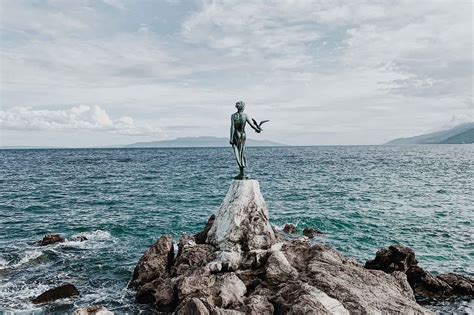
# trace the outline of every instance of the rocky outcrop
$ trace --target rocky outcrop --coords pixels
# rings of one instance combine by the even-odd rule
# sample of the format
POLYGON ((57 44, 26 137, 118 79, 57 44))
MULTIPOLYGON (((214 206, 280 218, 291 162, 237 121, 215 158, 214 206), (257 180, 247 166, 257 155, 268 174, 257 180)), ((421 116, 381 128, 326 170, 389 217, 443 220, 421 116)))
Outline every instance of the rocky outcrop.
POLYGON ((375 258, 366 262, 365 268, 379 270, 383 271, 390 274, 396 272, 400 272, 405 274, 408 282, 417 297, 426 298, 444 299, 459 296, 474 297, 474 280, 466 276, 459 275, 452 273, 443 274, 436 276, 418 266, 418 262, 416 259, 415 253, 412 249, 398 245, 393 245, 388 248, 384 248, 378 251, 375 258))
POLYGON ((78 297, 80 294, 76 287, 74 285, 70 284, 66 284, 61 286, 48 290, 40 295, 34 299, 32 301, 33 304, 41 304, 51 302, 60 299, 78 297))
POLYGON ((415 266, 418 262, 415 257, 415 253, 412 249, 398 245, 393 245, 388 248, 382 248, 376 253, 376 257, 372 260, 367 261, 365 264, 365 268, 370 269, 381 270, 387 273, 391 273, 397 271, 406 272, 411 266, 415 266))
POLYGON ((135 269, 130 286, 136 290, 137 301, 154 304, 158 311, 171 312, 178 314, 370 314, 376 313, 391 314, 425 314, 429 312, 416 303, 405 273, 397 271, 390 274, 380 271, 367 269, 352 260, 345 258, 333 249, 319 244, 313 245, 305 238, 279 242, 278 238, 268 221, 268 212, 256 181, 234 181, 231 186, 214 220, 210 219, 203 232, 193 236, 183 236, 178 242, 178 251, 175 258, 171 237, 165 235, 143 255, 135 269))
POLYGON ((295 234, 297 231, 297 229, 295 225, 291 224, 287 223, 289 224, 285 224, 284 229, 283 227, 283 232, 289 234, 295 234))
POLYGON ((236 252, 270 248, 275 242, 275 235, 273 230, 269 223, 269 217, 268 210, 262 195, 261 195, 258 181, 254 180, 234 180, 231 185, 223 202, 218 210, 214 223, 208 233, 206 242, 215 246, 222 251, 232 251, 236 252))
POLYGON ((153 281, 153 280, 161 278, 168 274, 169 269, 172 264, 174 256, 174 249, 172 239, 170 235, 164 235, 151 247, 147 250, 138 263, 134 271, 132 280, 129 285, 129 287, 134 288, 147 284, 153 281))
POLYGON ((39 247, 40 246, 44 246, 62 242, 66 241, 65 240, 63 237, 58 234, 51 234, 44 236, 42 240, 38 242, 39 247))
POLYGON ((323 233, 315 229, 311 228, 305 228, 303 231, 303 235, 309 238, 313 238, 319 235, 322 235, 323 233))

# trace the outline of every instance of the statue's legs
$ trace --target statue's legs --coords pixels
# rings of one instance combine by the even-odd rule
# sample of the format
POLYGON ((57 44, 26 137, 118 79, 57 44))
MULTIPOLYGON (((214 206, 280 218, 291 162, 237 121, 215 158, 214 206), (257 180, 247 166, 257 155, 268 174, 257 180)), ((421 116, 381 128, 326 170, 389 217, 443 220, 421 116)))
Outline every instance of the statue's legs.
POLYGON ((239 175, 236 176, 235 179, 239 179, 241 180, 249 178, 245 174, 246 163, 245 150, 245 133, 236 133, 234 136, 234 144, 232 145, 235 157, 240 170, 239 175))

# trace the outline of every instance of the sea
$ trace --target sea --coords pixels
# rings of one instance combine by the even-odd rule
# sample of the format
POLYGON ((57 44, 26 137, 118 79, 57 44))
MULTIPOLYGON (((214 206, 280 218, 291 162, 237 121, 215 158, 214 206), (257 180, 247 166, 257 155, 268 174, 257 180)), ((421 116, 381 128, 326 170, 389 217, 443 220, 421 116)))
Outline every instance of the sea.
MULTIPOLYGON (((121 149, 0 149, 0 314, 65 314, 81 307, 99 304, 118 314, 127 313, 132 314, 153 312, 151 306, 136 304, 133 291, 126 289, 134 268, 142 254, 163 234, 171 234, 176 242, 181 235, 199 232, 221 203, 238 169, 230 148, 139 148, 121 149), (44 306, 33 305, 30 300, 48 289, 66 283, 73 283, 82 294, 78 299, 64 300, 44 306), (39 248, 36 243, 49 233, 58 233, 67 238, 66 242, 39 248), (76 236, 86 236, 87 242, 73 241, 76 236)), ((374 257, 377 250, 395 243, 408 246, 415 250, 420 266, 434 274, 453 272, 474 277, 474 145, 413 145, 409 146, 325 146, 303 147, 248 147, 247 154, 250 178, 258 180, 269 210, 271 223, 280 230, 287 222, 296 225, 300 233, 307 226, 324 232, 312 242, 326 244, 361 263, 374 257)), ((474 302, 468 299, 440 302, 430 301, 426 306, 437 313, 474 314, 474 302)))

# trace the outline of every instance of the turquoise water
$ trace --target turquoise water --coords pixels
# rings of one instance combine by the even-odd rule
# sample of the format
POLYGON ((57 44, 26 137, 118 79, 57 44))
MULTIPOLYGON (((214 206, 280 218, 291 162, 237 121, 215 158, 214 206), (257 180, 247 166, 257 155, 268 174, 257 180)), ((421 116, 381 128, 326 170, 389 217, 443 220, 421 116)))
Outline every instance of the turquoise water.
MULTIPOLYGON (((41 150, 0 150, 0 311, 51 312, 65 312, 81 306, 101 304, 117 312, 137 312, 148 308, 134 303, 133 296, 125 287, 141 254, 162 234, 169 233, 175 236, 200 231, 208 218, 219 206, 237 169, 230 148, 192 148, 186 149, 75 149, 41 150), (50 287, 69 281, 77 286, 82 296, 76 301, 65 301, 42 308, 30 304, 29 300, 50 287), (70 242, 39 248, 33 243, 49 233, 60 233, 68 238, 84 234, 89 240, 85 242, 70 242)), ((357 146, 248 148, 251 177, 260 181, 262 192, 268 204, 271 222, 280 228, 287 222, 296 224, 300 231, 307 226, 314 227, 326 233, 316 241, 326 243, 361 262, 373 257, 377 250, 396 242, 415 249, 421 266, 436 273, 451 271, 474 276, 474 245, 472 236, 474 216, 474 145, 425 145, 421 146, 357 146)), ((472 302, 463 305, 473 310, 472 302)))

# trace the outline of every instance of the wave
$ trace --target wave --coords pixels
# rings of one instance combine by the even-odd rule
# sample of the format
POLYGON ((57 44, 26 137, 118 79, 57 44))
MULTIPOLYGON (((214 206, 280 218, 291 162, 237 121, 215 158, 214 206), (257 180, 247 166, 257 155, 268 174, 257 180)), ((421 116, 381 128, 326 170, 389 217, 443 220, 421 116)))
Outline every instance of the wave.
POLYGON ((73 237, 84 236, 88 239, 86 240, 108 240, 112 238, 111 233, 107 231, 101 230, 97 230, 92 232, 87 232, 76 235, 73 237))

